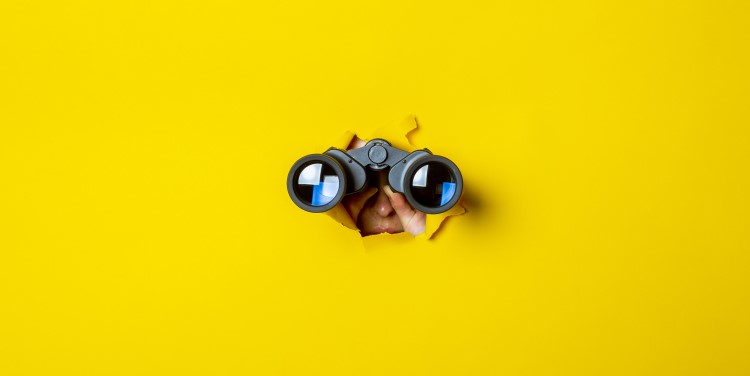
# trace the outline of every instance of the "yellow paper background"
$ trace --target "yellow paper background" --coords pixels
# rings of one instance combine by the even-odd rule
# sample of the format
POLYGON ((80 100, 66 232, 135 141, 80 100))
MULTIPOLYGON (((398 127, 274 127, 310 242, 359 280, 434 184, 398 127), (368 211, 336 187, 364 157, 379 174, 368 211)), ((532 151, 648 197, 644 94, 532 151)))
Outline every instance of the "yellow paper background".
POLYGON ((0 4, 0 375, 474 375, 507 374, 736 375, 750 373, 748 145, 748 3, 739 1, 519 2, 342 2, 338 3, 172 2, 8 2, 0 4), (402 235, 365 238, 322 215, 301 212, 287 197, 285 181, 289 166, 302 155, 325 151, 345 130, 363 134, 411 114, 420 120, 413 141, 455 161, 464 174, 466 215, 450 218, 435 240, 418 241, 402 235))

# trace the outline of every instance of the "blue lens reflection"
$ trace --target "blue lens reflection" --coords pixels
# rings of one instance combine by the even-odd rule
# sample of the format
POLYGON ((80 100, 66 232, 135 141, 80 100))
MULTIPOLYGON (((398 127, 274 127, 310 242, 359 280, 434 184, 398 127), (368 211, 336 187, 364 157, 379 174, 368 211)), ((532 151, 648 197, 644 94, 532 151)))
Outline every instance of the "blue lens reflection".
POLYGON ((456 190, 456 183, 455 183, 446 182, 442 183, 442 192, 440 206, 447 204, 454 195, 456 190))
POLYGON ((340 186, 339 178, 330 166, 320 163, 314 163, 307 166, 300 172, 297 182, 297 187, 298 197, 312 206, 322 206, 331 202, 335 197, 339 190, 340 186))
POLYGON ((429 208, 435 208, 447 205, 456 194, 457 188, 457 184, 456 180, 448 166, 439 162, 429 162, 416 169, 411 179, 410 190, 412 197, 416 202, 429 208))

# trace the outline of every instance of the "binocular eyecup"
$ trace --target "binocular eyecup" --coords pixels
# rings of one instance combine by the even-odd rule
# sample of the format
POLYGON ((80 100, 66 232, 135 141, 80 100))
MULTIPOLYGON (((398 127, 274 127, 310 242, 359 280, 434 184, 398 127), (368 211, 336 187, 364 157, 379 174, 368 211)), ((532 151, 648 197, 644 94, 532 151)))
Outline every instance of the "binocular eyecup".
POLYGON ((298 207, 309 212, 319 213, 329 210, 338 204, 345 195, 356 193, 366 189, 369 178, 368 171, 383 171, 388 169, 388 183, 394 192, 403 193, 411 206, 417 210, 429 214, 437 214, 447 211, 457 203, 461 196, 463 185, 461 173, 455 164, 445 157, 434 155, 427 149, 419 150, 410 153, 391 146, 385 139, 375 139, 366 143, 364 147, 347 151, 331 148, 322 154, 312 154, 299 159, 292 167, 288 175, 287 188, 290 197, 298 207))

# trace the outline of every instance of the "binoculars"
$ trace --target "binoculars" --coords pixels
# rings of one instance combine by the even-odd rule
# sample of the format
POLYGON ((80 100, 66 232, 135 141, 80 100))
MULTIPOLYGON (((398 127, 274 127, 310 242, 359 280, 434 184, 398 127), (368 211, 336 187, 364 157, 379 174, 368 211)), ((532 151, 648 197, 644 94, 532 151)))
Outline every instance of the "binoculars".
POLYGON ((363 147, 347 151, 331 148, 322 154, 312 154, 301 158, 292 166, 287 179, 287 189, 291 198, 298 207, 309 212, 319 213, 329 210, 338 204, 344 196, 362 191, 367 187, 370 173, 388 170, 388 183, 393 191, 404 194, 410 205, 417 210, 429 214, 437 214, 447 211, 457 203, 462 193, 463 183, 461 173, 455 164, 445 157, 434 155, 427 149, 418 150, 410 153, 392 146, 385 139, 372 139, 363 147))

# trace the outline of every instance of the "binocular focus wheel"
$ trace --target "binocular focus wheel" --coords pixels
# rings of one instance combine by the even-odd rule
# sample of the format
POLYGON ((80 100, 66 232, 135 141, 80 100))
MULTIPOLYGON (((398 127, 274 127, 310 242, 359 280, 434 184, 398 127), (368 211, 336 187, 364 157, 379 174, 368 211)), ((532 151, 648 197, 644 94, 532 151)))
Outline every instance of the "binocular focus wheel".
POLYGON ((287 186, 289 195, 296 205, 304 210, 317 213, 329 210, 338 204, 345 193, 347 184, 344 171, 338 161, 331 157, 323 154, 314 154, 303 157, 293 165, 288 175, 287 186))

